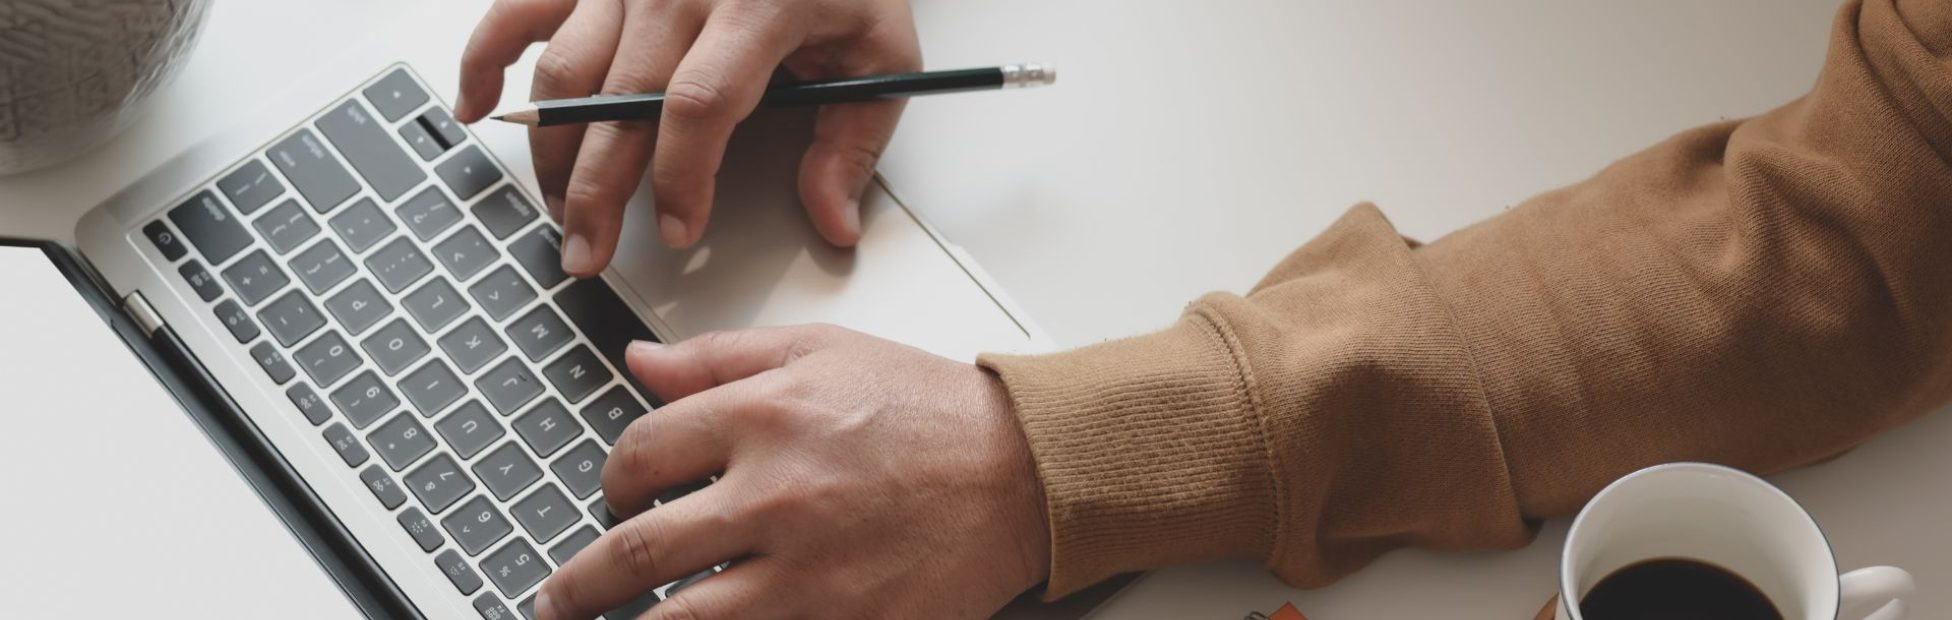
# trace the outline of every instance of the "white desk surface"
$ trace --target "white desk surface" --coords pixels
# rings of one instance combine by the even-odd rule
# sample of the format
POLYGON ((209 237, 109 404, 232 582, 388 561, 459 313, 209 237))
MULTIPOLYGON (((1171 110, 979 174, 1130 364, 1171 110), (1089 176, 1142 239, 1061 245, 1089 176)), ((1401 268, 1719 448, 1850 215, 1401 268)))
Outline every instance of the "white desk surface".
MULTIPOLYGON (((1538 192, 1579 180, 1617 158, 1690 126, 1764 111, 1805 91, 1820 66, 1836 1, 1748 0, 1570 3, 1534 0, 1328 2, 1108 0, 915 0, 929 66, 946 68, 1028 60, 1055 63, 1063 72, 1057 88, 925 99, 914 103, 882 169, 899 195, 970 252, 1061 345, 1084 344, 1163 326, 1191 299, 1208 290, 1243 291, 1270 266, 1358 200, 1374 200, 1409 235, 1429 239, 1496 213, 1538 192)), ((385 18, 390 0, 216 2, 209 29, 186 71, 136 127, 106 147, 66 166, 0 180, 0 234, 68 239, 79 215, 189 140, 226 123, 225 105, 276 79, 292 57, 331 49, 385 18)), ((1313 618, 1530 618, 1550 594, 1564 518, 1523 551, 1464 554, 1396 552, 1336 586, 1308 592, 1289 589, 1251 563, 1176 568, 1156 572, 1105 610, 1111 618, 1235 618, 1291 600, 1313 618)), ((1952 558, 1944 529, 1952 520, 1952 488, 1937 474, 1952 470, 1952 418, 1940 413, 1892 433, 1834 463, 1775 478, 1813 511, 1830 534, 1844 568, 1886 562, 1910 567, 1921 579, 1914 617, 1952 618, 1952 558)), ((456 8, 454 23, 428 27, 470 28, 480 0, 456 8)))

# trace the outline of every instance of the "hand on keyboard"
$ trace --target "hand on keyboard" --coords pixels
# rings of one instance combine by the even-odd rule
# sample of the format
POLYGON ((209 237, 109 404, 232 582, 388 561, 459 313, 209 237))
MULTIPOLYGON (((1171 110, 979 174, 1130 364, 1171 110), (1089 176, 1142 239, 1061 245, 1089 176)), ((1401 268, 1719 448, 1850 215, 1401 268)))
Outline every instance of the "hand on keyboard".
POLYGON ((673 588, 646 618, 853 617, 909 618, 988 615, 1047 576, 1049 543, 1042 493, 1027 446, 1000 382, 984 370, 840 328, 815 326, 709 334, 673 346, 637 345, 627 354, 631 371, 671 404, 629 425, 601 473, 611 511, 629 518, 576 555, 544 584, 536 601, 539 620, 587 620, 659 586, 724 562, 739 560, 719 575, 673 588), (718 482, 652 509, 661 494, 718 472, 718 482))
MULTIPOLYGON (((532 95, 536 100, 607 94, 666 91, 670 97, 659 122, 605 123, 531 130, 531 142, 537 177, 548 209, 564 222, 563 269, 573 275, 595 275, 615 251, 624 206, 649 165, 661 237, 672 247, 688 246, 698 240, 707 223, 717 171, 732 128, 754 109, 766 85, 781 66, 800 80, 920 70, 921 58, 910 10, 906 0, 624 0, 620 2, 576 2, 572 0, 498 0, 481 21, 463 57, 459 120, 473 123, 492 111, 502 90, 502 71, 534 41, 550 41, 537 66, 532 95)), ((831 106, 819 112, 814 141, 801 163, 800 194, 817 229, 832 243, 850 247, 860 236, 858 202, 877 159, 893 134, 903 104, 892 101, 831 106)))

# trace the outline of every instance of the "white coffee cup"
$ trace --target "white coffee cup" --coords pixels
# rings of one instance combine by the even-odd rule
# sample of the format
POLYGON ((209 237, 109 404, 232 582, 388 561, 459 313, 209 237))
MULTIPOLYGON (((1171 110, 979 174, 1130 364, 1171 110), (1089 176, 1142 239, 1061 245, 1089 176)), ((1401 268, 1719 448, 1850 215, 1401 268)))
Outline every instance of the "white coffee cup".
POLYGON ((1581 511, 1570 529, 1561 559, 1557 620, 1582 620, 1577 603, 1600 581, 1617 570, 1642 561, 1664 558, 1692 559, 1725 568, 1755 585, 1788 620, 1900 620, 1907 612, 1901 597, 1914 589, 1912 576, 1902 569, 1885 566, 1865 568, 1840 575, 1831 547, 1812 517, 1787 494, 1755 476, 1727 467, 1701 463, 1670 463, 1646 468, 1620 478, 1599 492, 1581 511))

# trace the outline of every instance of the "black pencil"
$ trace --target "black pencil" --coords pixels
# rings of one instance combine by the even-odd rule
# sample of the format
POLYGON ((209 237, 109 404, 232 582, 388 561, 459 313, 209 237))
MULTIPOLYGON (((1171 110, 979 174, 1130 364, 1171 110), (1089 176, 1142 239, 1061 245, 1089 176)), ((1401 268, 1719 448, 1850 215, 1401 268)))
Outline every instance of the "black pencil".
MULTIPOLYGON (((781 84, 768 87, 759 105, 769 107, 808 106, 967 91, 1030 87, 1055 83, 1056 72, 1053 68, 1035 63, 1009 66, 872 76, 813 82, 781 84)), ((665 93, 645 93, 538 101, 493 117, 501 121, 534 126, 548 126, 613 121, 655 119, 661 115, 665 93)))

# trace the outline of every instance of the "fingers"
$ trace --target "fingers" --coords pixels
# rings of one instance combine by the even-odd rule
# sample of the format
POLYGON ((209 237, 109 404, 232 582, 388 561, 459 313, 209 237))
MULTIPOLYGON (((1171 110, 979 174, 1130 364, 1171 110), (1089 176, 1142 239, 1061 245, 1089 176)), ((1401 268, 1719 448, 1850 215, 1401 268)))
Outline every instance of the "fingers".
POLYGON ((872 177, 876 162, 892 137, 905 103, 901 100, 825 106, 820 112, 815 127, 815 140, 802 159, 799 175, 799 192, 812 222, 823 237, 837 246, 852 247, 861 235, 860 208, 861 197, 872 177))
POLYGON ((497 0, 477 25, 464 51, 461 62, 460 101, 455 111, 457 119, 465 123, 476 122, 489 113, 498 102, 503 86, 503 70, 518 59, 530 44, 549 38, 570 14, 576 0, 497 0))
POLYGON ((636 516, 609 531, 571 558, 540 588, 536 608, 542 620, 589 619, 630 601, 646 591, 750 552, 753 525, 731 516, 737 511, 729 504, 736 492, 729 485, 717 484, 687 496, 682 500, 636 516))
POLYGON ((671 488, 703 480, 727 469, 735 445, 729 426, 730 413, 755 402, 749 391, 730 386, 670 404, 649 415, 638 418, 627 427, 604 464, 601 479, 609 509, 614 515, 629 516, 649 510, 660 493, 671 488))
POLYGON ((674 402, 705 390, 782 366, 830 343, 841 330, 830 326, 809 325, 805 326, 760 328, 703 334, 672 345, 635 343, 627 350, 626 361, 633 375, 667 402, 674 402))
MULTIPOLYGON (((566 187, 563 220, 565 236, 562 266, 565 272, 581 277, 595 276, 609 262, 616 249, 626 205, 636 189, 652 157, 656 124, 649 121, 596 123, 586 130, 566 187)), ((663 90, 673 72, 697 36, 704 17, 690 3, 652 3, 627 12, 618 51, 601 90, 608 94, 655 92, 663 90)))
POLYGON ((731 618, 750 620, 789 616, 792 612, 787 605, 772 603, 790 595, 779 590, 794 582, 778 560, 761 557, 741 562, 716 575, 706 578, 679 591, 669 599, 653 607, 641 620, 692 620, 708 618, 731 618))
POLYGON ((755 108, 772 74, 783 58, 802 43, 802 35, 788 27, 796 20, 758 12, 780 10, 771 3, 719 7, 707 20, 697 41, 675 71, 666 92, 651 173, 661 238, 672 247, 689 247, 703 233, 713 197, 715 179, 731 130, 755 108))
MULTIPOLYGON (((573 11, 551 38, 547 47, 537 60, 531 98, 537 100, 587 96, 599 92, 617 49, 623 12, 620 3, 612 1, 586 1, 576 3, 573 11)), ((576 154, 582 139, 584 128, 579 125, 530 129, 530 144, 537 179, 547 207, 554 216, 561 217, 565 190, 576 154)))

